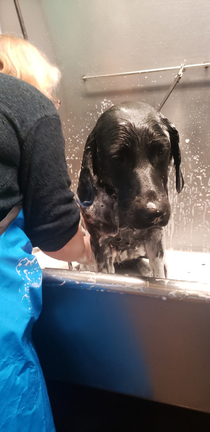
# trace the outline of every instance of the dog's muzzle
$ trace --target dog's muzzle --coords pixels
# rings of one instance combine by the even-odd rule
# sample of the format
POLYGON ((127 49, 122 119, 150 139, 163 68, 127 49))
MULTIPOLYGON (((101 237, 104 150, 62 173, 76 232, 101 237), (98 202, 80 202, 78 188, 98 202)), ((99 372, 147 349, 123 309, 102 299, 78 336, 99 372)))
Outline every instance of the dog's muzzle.
POLYGON ((132 218, 133 220, 133 226, 136 228, 145 228, 150 227, 154 225, 165 226, 168 222, 170 215, 170 206, 168 205, 156 206, 157 205, 153 202, 148 202, 145 206, 134 208, 136 209, 132 212, 133 216, 132 218))

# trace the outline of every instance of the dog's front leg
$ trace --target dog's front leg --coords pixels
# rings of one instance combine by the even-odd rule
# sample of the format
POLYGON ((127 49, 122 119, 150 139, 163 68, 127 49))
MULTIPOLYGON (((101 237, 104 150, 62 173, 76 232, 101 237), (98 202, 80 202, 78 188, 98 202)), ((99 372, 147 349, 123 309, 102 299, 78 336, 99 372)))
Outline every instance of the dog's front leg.
POLYGON ((114 261, 113 252, 111 246, 103 244, 95 248, 95 256, 97 263, 98 272, 109 273, 115 273, 114 261))
POLYGON ((167 277, 167 268, 165 260, 165 252, 164 237, 164 233, 162 228, 154 228, 149 231, 145 246, 146 253, 149 259, 149 262, 153 272, 153 277, 158 278, 163 278, 167 277))

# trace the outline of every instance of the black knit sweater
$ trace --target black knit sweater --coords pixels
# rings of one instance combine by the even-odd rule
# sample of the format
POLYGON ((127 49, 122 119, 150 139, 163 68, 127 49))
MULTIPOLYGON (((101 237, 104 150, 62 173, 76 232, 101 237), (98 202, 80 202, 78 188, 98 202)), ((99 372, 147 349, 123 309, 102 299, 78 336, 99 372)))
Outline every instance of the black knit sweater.
POLYGON ((79 209, 73 197, 73 193, 69 188, 71 183, 68 175, 65 157, 64 140, 62 132, 60 118, 52 102, 34 87, 16 78, 0 73, 0 222, 18 202, 22 199, 25 222, 25 231, 33 246, 37 246, 46 251, 54 251, 63 247, 77 232, 79 220, 79 209))

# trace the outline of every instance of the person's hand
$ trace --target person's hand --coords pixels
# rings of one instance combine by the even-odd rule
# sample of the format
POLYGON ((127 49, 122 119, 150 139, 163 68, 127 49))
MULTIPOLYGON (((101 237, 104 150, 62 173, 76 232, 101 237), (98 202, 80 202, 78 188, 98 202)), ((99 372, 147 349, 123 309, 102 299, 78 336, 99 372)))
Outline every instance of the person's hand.
POLYGON ((90 235, 86 235, 82 238, 84 239, 85 249, 84 255, 77 260, 80 264, 90 265, 95 264, 96 264, 95 258, 91 248, 90 241, 90 235))
POLYGON ((93 252, 92 251, 90 243, 90 235, 86 233, 84 236, 84 229, 83 231, 80 225, 76 234, 64 247, 59 250, 50 252, 42 251, 47 255, 55 259, 70 262, 75 261, 81 264, 88 265, 96 264, 93 252))

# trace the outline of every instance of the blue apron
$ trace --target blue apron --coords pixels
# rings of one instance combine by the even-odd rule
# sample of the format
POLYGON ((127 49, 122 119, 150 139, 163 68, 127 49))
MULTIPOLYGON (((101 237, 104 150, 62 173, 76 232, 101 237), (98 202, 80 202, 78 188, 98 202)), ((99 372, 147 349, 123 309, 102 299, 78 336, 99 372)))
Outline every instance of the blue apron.
POLYGON ((53 420, 45 383, 39 361, 31 339, 31 332, 33 324, 40 314, 42 302, 42 273, 37 260, 31 253, 32 246, 24 231, 24 218, 23 211, 16 207, 16 214, 9 214, 0 224, 0 432, 55 432, 53 420), (6 221, 6 230, 2 225, 6 221))

